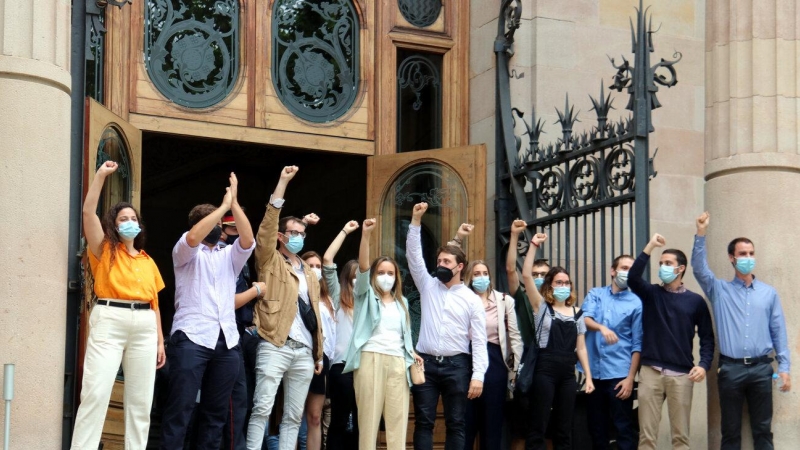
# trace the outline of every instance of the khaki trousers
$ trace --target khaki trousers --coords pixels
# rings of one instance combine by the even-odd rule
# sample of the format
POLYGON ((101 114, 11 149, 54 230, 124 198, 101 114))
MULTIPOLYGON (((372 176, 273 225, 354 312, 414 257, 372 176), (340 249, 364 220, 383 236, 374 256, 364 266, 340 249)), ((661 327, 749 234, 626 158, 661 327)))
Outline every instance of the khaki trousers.
POLYGON ((638 398, 639 405, 638 412, 640 430, 638 450, 655 450, 657 446, 659 428, 664 399, 667 401, 671 432, 672 449, 690 449, 690 416, 694 381, 689 380, 688 375, 672 376, 665 376, 659 371, 649 366, 642 366, 639 375, 638 398))
POLYGON ((155 312, 151 310, 137 310, 101 305, 95 305, 90 316, 90 330, 85 354, 80 403, 77 413, 71 446, 71 450, 94 450, 98 448, 109 403, 118 370, 122 363, 124 375, 124 398, 125 450, 144 450, 147 444, 157 362, 157 329, 155 312))
POLYGON ((406 446, 406 438, 409 409, 410 390, 406 374, 407 370, 404 358, 369 352, 362 352, 359 368, 354 371, 354 389, 358 408, 359 450, 375 450, 381 417, 383 414, 386 431, 387 450, 404 450, 406 446))

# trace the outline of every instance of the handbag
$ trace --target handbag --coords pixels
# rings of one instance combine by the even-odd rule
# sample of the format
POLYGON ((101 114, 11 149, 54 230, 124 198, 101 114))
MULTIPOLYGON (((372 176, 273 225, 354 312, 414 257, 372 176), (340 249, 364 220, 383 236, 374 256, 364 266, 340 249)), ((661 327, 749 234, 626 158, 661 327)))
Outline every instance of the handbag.
POLYGON ((425 383, 424 364, 419 362, 416 359, 415 362, 409 367, 410 375, 411 380, 413 385, 420 385, 425 383))
POLYGON ((300 313, 301 318, 305 326, 312 335, 316 332, 318 326, 316 316, 311 306, 310 301, 307 303, 300 297, 298 295, 298 306, 300 313))
MULTIPOLYGON (((538 326, 538 333, 534 335, 534 341, 524 348, 523 353, 517 372, 515 387, 515 396, 525 397, 530 393, 533 382, 533 374, 539 351, 539 343, 541 335, 543 322, 546 312, 543 313, 538 326)), ((550 306, 546 305, 549 313, 550 306)))

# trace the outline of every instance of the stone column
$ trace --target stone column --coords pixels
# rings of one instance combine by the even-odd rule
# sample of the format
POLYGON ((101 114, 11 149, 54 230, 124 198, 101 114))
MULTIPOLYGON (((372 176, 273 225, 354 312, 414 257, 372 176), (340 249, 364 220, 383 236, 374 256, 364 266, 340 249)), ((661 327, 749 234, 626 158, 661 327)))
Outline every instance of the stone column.
POLYGON ((61 447, 64 385, 65 325, 67 278, 67 244, 69 220, 70 90, 70 0, 0 0, 0 235, 4 236, 0 265, 0 364, 12 363, 16 365, 16 385, 11 415, 11 446, 22 449, 52 449, 61 447))
MULTIPOLYGON (((799 8, 795 0, 708 0, 706 7, 706 69, 705 204, 712 217, 708 235, 710 266, 719 277, 733 277, 733 271, 728 261, 726 247, 731 239, 741 236, 749 237, 755 242, 757 262, 756 277, 778 289, 786 320, 793 363, 800 364, 800 311, 800 294, 797 289, 797 278, 800 274, 796 261, 800 248, 797 226, 800 221, 800 172, 798 102, 800 55, 799 8)), ((795 448, 800 438, 800 397, 797 393, 800 381, 795 369, 795 390, 789 394, 774 392, 773 430, 776 448, 795 448)), ((720 414, 715 369, 709 378, 708 402, 709 418, 709 448, 720 448, 720 414)), ((749 420, 745 415, 742 448, 752 448, 749 420)))

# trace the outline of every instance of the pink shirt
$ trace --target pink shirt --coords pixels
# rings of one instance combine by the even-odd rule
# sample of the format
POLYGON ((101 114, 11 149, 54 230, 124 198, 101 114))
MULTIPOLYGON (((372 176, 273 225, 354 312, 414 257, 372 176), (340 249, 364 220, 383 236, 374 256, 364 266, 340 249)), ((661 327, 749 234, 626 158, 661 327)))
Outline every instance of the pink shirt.
POLYGON ((498 313, 496 300, 494 297, 494 293, 492 291, 488 297, 488 302, 484 306, 486 317, 486 324, 487 342, 500 345, 498 326, 499 327, 498 313))

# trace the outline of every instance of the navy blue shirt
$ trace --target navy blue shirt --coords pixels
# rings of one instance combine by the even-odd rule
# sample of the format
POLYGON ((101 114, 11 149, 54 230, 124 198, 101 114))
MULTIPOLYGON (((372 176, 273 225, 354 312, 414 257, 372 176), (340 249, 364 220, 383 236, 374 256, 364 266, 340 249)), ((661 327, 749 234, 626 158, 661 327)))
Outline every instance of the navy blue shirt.
POLYGON ((715 345, 710 313, 705 301, 700 295, 690 291, 675 293, 667 291, 663 286, 648 283, 641 277, 651 256, 642 252, 636 259, 629 272, 628 284, 632 292, 641 299, 643 310, 642 315, 643 333, 641 365, 653 366, 687 374, 694 366, 692 349, 695 329, 700 339, 700 360, 698 365, 708 371, 712 363, 715 345))

